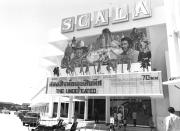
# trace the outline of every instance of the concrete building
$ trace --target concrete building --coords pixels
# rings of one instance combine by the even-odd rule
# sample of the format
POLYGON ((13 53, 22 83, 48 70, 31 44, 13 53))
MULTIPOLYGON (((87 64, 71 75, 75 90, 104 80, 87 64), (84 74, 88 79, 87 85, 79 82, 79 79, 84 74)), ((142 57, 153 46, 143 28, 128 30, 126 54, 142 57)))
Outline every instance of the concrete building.
MULTIPOLYGON (((48 78, 46 87, 37 95, 33 99, 33 106, 38 107, 43 104, 38 105, 37 103, 46 102, 45 106, 47 107, 46 112, 49 117, 67 117, 70 123, 75 112, 77 113, 79 118, 86 120, 94 120, 94 110, 98 109, 100 120, 110 123, 110 119, 113 115, 114 112, 122 111, 123 115, 129 118, 128 122, 132 125, 131 117, 131 113, 135 111, 137 112, 137 124, 144 125, 148 125, 148 115, 152 114, 155 125, 159 131, 163 130, 163 126, 164 118, 168 115, 167 108, 171 106, 175 107, 177 113, 180 112, 180 103, 177 101, 180 96, 179 82, 180 70, 180 42, 179 38, 180 27, 179 23, 180 13, 180 2, 177 0, 170 1, 166 0, 137 0, 120 0, 108 6, 104 3, 102 3, 101 8, 96 6, 90 11, 85 8, 81 9, 81 14, 72 11, 72 15, 62 18, 61 27, 62 35, 68 39, 51 40, 49 43, 65 53, 63 55, 52 57, 52 56, 44 58, 57 64, 60 68, 60 76, 54 76, 52 70, 55 67, 51 67, 52 77, 48 78), (150 42, 149 46, 151 53, 151 65, 149 71, 143 71, 139 62, 131 63, 131 70, 127 69, 128 64, 118 61, 117 66, 117 70, 109 72, 107 70, 107 63, 101 65, 101 72, 97 73, 98 63, 89 65, 88 73, 85 73, 86 68, 85 65, 79 66, 78 61, 71 73, 67 73, 67 67, 62 66, 62 60, 69 54, 65 52, 68 47, 74 45, 70 42, 75 36, 77 41, 83 41, 83 46, 89 48, 92 46, 96 47, 98 39, 106 27, 111 31, 112 35, 122 38, 125 36, 130 36, 133 28, 145 34, 145 36, 150 42), (167 81, 171 77, 176 77, 177 79, 173 81, 167 81), (92 82, 91 84, 84 83, 87 81, 92 82), (40 101, 35 100, 40 98, 40 101), (144 114, 140 113, 144 111, 144 114)), ((109 52, 108 48, 104 48, 105 50, 109 52)), ((112 59, 114 57, 109 55, 112 59)))

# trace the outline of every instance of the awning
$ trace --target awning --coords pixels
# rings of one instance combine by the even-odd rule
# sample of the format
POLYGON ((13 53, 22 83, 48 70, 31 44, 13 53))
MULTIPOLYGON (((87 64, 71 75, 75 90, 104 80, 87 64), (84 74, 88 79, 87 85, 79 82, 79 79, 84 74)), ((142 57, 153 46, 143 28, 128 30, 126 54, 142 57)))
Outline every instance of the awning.
POLYGON ((180 79, 173 79, 175 80, 169 80, 162 83, 165 85, 173 85, 180 84, 180 79))
POLYGON ((172 85, 177 88, 180 89, 180 77, 173 77, 175 78, 169 78, 171 79, 162 83, 165 85, 172 85))

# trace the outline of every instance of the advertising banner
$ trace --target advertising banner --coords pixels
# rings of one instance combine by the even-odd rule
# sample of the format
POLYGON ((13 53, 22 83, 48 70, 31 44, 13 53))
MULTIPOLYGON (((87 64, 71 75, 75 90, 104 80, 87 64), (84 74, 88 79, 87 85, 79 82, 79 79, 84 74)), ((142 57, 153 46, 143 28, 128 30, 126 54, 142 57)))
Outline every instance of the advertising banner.
POLYGON ((83 96, 89 95, 92 96, 114 96, 112 95, 121 96, 163 96, 162 87, 161 72, 159 71, 153 71, 151 72, 142 72, 126 73, 106 75, 98 75, 86 76, 66 77, 56 77, 48 78, 47 91, 47 93, 52 94, 68 95, 83 96))

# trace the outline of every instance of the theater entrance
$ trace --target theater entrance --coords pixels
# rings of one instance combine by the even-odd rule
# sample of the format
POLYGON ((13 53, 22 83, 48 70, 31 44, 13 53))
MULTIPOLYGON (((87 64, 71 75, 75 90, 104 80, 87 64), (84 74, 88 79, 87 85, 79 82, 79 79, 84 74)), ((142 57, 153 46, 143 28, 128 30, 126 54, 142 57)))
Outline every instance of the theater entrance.
POLYGON ((89 99, 88 100, 88 119, 90 120, 94 120, 95 118, 95 113, 94 115, 95 109, 98 113, 98 117, 100 121, 105 121, 105 109, 106 111, 105 106, 105 99, 99 99, 95 98, 97 99, 91 98, 89 99))
POLYGON ((136 98, 130 97, 124 97, 126 98, 120 97, 111 97, 110 102, 110 116, 113 117, 120 112, 122 115, 122 119, 126 118, 127 119, 127 123, 130 124, 134 125, 134 123, 133 118, 136 117, 136 125, 145 125, 149 126, 149 122, 151 118, 152 114, 151 104, 151 100, 150 97, 134 97, 136 98))

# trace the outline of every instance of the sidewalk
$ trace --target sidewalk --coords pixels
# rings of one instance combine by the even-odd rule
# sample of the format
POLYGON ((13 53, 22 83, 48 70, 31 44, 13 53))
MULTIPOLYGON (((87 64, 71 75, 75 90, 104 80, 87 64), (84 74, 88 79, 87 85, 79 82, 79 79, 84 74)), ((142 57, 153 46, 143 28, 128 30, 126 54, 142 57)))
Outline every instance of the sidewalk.
MULTIPOLYGON (((110 125, 107 125, 104 123, 95 124, 94 121, 79 121, 78 124, 76 131, 109 131, 110 127, 110 125)), ((150 127, 142 126, 138 126, 138 125, 135 127, 131 125, 127 125, 126 130, 125 130, 123 126, 122 128, 115 127, 115 131, 147 131, 151 131, 150 127)), ((72 124, 68 124, 68 126, 66 128, 67 131, 69 131, 72 124)))
MULTIPOLYGON (((76 131, 109 131, 110 127, 110 125, 106 125, 104 122, 100 122, 97 124, 94 123, 94 121, 85 121, 82 119, 78 119, 78 121, 77 119, 78 123, 76 131)), ((115 127, 115 131, 147 131, 151 131, 150 127, 137 125, 136 127, 132 126, 134 125, 128 124, 126 130, 125 130, 123 126, 122 128, 115 127)), ((48 118, 50 119, 45 118, 47 119, 43 119, 45 120, 41 122, 41 124, 51 126, 57 124, 57 119, 48 118)), ((69 122, 68 124, 68 119, 66 118, 62 118, 67 125, 66 126, 66 131, 70 131, 71 125, 72 127, 72 123, 70 124, 69 122)))

